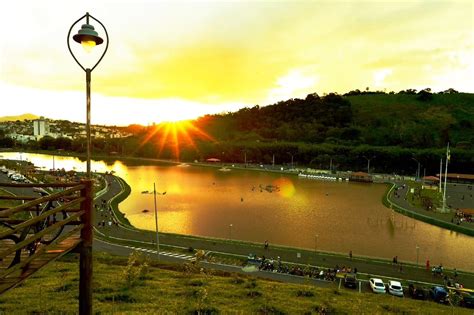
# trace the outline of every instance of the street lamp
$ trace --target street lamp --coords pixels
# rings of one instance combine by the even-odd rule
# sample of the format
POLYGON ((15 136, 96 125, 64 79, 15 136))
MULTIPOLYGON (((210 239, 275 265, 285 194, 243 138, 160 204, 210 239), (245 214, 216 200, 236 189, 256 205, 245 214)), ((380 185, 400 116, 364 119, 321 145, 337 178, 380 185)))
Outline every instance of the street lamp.
MULTIPOLYGON (((157 184, 153 183, 154 205, 155 218, 156 236, 157 255, 157 259, 160 260, 160 256, 159 255, 160 251, 159 238, 158 219, 157 205, 156 196, 157 192, 156 191, 156 185, 157 184)), ((167 193, 165 192, 161 193, 159 193, 160 195, 164 195, 167 193)))
POLYGON ((370 174, 370 161, 376 157, 377 156, 373 156, 370 158, 365 157, 367 156, 363 156, 367 161, 368 162, 367 167, 367 173, 370 174))
POLYGON ((91 141, 90 118, 90 95, 91 73, 97 66, 103 58, 108 49, 109 39, 107 31, 104 25, 98 20, 88 13, 86 14, 73 23, 69 30, 67 37, 67 43, 69 51, 76 62, 86 74, 86 126, 87 148, 86 156, 87 170, 87 178, 91 179, 91 141), (93 19, 101 25, 105 32, 106 38, 106 45, 104 51, 99 59, 92 68, 85 68, 78 60, 72 51, 70 46, 71 32, 74 26, 85 18, 87 23, 82 25, 80 30, 71 38, 76 42, 82 45, 82 46, 86 52, 91 52, 94 47, 103 43, 104 41, 95 30, 93 26, 89 23, 89 19, 93 19))
POLYGON ((288 152, 285 152, 291 156, 291 167, 293 170, 294 166, 293 161, 294 155, 292 153, 288 152))
POLYGON ((244 167, 247 167, 247 150, 244 149, 243 151, 244 153, 244 167))
POLYGON ((418 165, 416 174, 415 178, 417 181, 420 177, 420 165, 421 165, 419 161, 413 157, 411 159, 415 161, 416 163, 417 161, 417 165, 418 165))
POLYGON ((416 246, 416 254, 417 252, 416 263, 418 267, 419 261, 419 250, 420 248, 417 244, 416 246))
POLYGON ((231 224, 233 223, 229 224, 229 239, 232 240, 232 230, 233 224, 231 224))

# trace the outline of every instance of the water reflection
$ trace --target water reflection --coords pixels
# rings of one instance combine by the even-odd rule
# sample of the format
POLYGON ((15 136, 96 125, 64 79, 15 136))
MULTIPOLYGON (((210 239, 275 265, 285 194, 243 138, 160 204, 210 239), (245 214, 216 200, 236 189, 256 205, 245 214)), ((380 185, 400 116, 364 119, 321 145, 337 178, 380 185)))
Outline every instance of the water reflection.
MULTIPOLYGON (((154 181, 158 191, 168 193, 163 196, 157 196, 160 224, 160 231, 225 238, 229 237, 229 224, 232 224, 232 238, 263 243, 267 238, 270 243, 348 253, 351 249, 354 254, 390 258, 396 255, 402 260, 416 261, 416 248, 418 244, 420 264, 429 258, 432 263, 474 271, 474 261, 469 253, 474 252, 474 238, 446 230, 414 220, 385 208, 380 201, 385 189, 384 185, 339 182, 323 182, 278 174, 249 171, 239 171, 221 172, 214 168, 196 167, 179 167, 165 164, 151 165, 139 165, 126 161, 93 161, 91 169, 99 171, 114 171, 128 182, 132 189, 131 195, 119 207, 134 225, 140 228, 155 230, 153 212, 143 213, 144 209, 153 210, 153 195, 141 193, 147 190, 152 192, 154 181)), ((74 157, 56 157, 55 168, 85 170, 85 163, 74 157)), ((52 156, 24 153, 22 158, 27 158, 37 165, 48 169, 52 167, 52 156)), ((5 158, 19 157, 17 153, 3 153, 5 158)))

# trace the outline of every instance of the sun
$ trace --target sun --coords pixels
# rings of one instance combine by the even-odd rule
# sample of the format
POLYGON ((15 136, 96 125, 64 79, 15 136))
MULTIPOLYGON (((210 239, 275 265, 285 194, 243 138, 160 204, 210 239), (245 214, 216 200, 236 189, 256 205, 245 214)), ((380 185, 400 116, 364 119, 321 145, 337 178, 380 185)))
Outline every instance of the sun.
POLYGON ((188 149, 190 148, 199 153, 199 149, 196 143, 197 140, 215 142, 215 139, 195 125, 192 120, 184 120, 178 121, 164 122, 154 126, 150 127, 148 131, 141 140, 139 147, 141 147, 150 142, 157 146, 158 150, 158 157, 160 157, 164 150, 171 151, 172 155, 176 160, 180 161, 181 150, 184 148, 188 149))

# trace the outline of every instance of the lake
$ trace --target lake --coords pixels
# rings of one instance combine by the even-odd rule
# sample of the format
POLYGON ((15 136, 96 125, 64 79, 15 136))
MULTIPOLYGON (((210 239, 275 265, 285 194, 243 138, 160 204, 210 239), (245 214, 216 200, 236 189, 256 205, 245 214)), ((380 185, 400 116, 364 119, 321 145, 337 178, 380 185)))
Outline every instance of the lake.
MULTIPOLYGON (((131 194, 119 207, 135 227, 155 230, 153 194, 143 192, 152 192, 154 182, 158 192, 167 194, 157 196, 160 231, 183 234, 236 239, 263 243, 266 239, 271 244, 275 244, 346 253, 352 250, 354 255, 361 255, 390 258, 397 255, 400 260, 416 261, 417 253, 416 247, 419 246, 419 262, 424 265, 429 257, 431 265, 440 264, 449 267, 474 271, 474 261, 471 256, 474 251, 474 238, 424 223, 393 212, 382 205, 381 199, 386 189, 386 185, 342 182, 328 182, 302 178, 295 175, 232 169, 225 172, 213 167, 193 166, 180 166, 175 164, 116 161, 92 161, 92 170, 102 172, 113 170, 133 188, 131 194)), ((26 159, 43 168, 51 169, 54 161, 51 155, 3 152, 3 157, 7 159, 26 159)), ((55 168, 85 170, 85 162, 73 157, 54 156, 55 168)))

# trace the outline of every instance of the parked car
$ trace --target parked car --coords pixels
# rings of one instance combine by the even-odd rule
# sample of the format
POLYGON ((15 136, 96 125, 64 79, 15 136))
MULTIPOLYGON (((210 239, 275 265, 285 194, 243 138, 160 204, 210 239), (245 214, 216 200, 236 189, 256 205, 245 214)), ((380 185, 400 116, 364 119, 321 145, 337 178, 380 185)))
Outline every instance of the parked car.
POLYGON ((345 275, 344 280, 344 286, 348 288, 351 288, 356 289, 357 287, 357 281, 356 274, 352 273, 349 273, 345 275))
POLYGON ((388 292, 393 295, 400 297, 404 297, 403 288, 400 282, 398 281, 396 281, 390 280, 388 284, 388 292))
POLYGON ((409 286, 408 290, 409 294, 412 298, 421 300, 425 300, 427 296, 426 290, 422 287, 418 285, 414 284, 409 284, 409 286))
POLYGON ((436 302, 440 303, 444 303, 444 304, 448 303, 448 294, 447 290, 443 287, 439 286, 435 286, 430 289, 430 297, 436 302))
POLYGON ((371 288, 374 293, 386 293, 385 285, 384 284, 381 279, 375 278, 370 278, 369 283, 371 288))
POLYGON ((459 305, 470 308, 474 308, 474 293, 464 292, 461 293, 462 299, 459 305))

